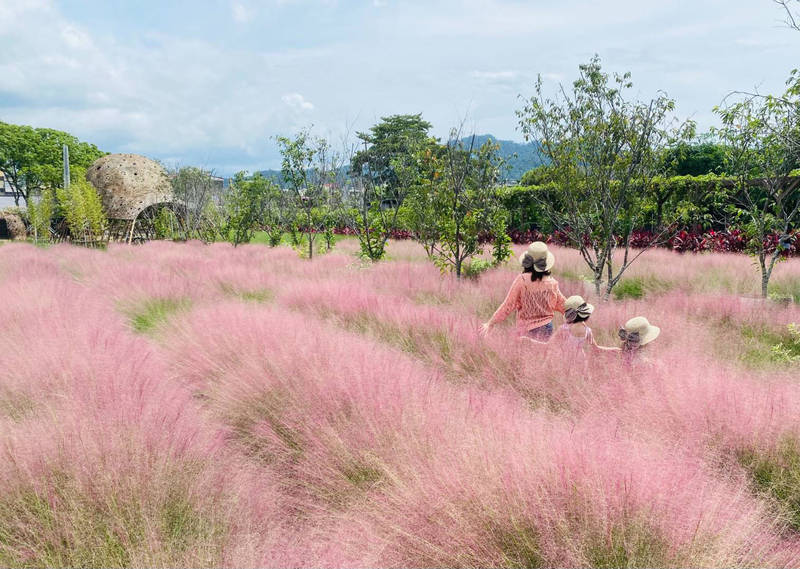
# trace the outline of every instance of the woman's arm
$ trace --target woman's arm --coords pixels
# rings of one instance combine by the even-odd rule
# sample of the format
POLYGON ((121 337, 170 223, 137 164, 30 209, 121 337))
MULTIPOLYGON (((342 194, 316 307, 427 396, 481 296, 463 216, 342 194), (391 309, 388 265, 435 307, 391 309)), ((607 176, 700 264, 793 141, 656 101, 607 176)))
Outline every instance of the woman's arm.
POLYGON ((551 309, 555 312, 559 312, 564 314, 565 310, 564 305, 565 305, 566 297, 561 293, 557 280, 556 282, 554 278, 555 286, 555 293, 553 298, 552 303, 551 309))
POLYGON ((594 350, 601 351, 606 351, 610 352, 621 351, 621 348, 617 347, 611 347, 599 346, 596 341, 590 328, 589 333, 589 341, 590 345, 594 350))
POLYGON ((519 295, 521 287, 521 283, 518 277, 511 286, 504 301, 487 323, 483 325, 483 330, 486 331, 496 324, 503 321, 512 312, 518 308, 519 295))

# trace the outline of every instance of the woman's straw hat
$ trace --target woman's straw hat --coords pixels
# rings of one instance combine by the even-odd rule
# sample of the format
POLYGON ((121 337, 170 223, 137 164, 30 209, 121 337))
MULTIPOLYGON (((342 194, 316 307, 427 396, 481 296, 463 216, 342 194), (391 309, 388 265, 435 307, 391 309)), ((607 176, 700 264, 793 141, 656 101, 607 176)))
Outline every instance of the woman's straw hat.
POLYGON ((553 253, 549 251, 547 246, 544 242, 538 241, 531 244, 522 254, 519 258, 520 264, 525 268, 533 267, 536 272, 544 272, 548 271, 553 267, 555 260, 553 253))
POLYGON ((579 295, 575 295, 566 299, 564 306, 564 312, 565 318, 568 323, 572 323, 578 315, 586 319, 591 315, 594 309, 593 305, 589 304, 579 295))
POLYGON ((620 337, 625 341, 640 345, 644 345, 657 338, 661 331, 659 327, 651 325, 646 318, 641 316, 632 318, 626 322, 623 328, 619 332, 620 337))

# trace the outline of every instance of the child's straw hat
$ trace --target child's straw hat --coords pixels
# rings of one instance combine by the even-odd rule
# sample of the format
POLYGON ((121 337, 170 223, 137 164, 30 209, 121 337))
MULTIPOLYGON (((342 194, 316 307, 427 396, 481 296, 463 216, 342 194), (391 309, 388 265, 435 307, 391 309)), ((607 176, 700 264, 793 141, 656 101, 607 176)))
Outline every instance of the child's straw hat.
POLYGON ((656 339, 660 333, 661 329, 650 324, 646 318, 641 316, 632 318, 625 323, 624 327, 619 330, 619 335, 622 340, 633 344, 644 345, 656 339))

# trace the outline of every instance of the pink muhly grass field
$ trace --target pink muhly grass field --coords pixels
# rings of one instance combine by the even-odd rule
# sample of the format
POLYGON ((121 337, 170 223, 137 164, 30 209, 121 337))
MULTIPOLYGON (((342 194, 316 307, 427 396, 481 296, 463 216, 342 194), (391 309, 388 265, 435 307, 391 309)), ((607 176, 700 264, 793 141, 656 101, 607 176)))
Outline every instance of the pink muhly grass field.
MULTIPOLYGON (((4 441, 0 466, 0 564, 4 566, 518 566, 796 566, 800 560, 800 354, 800 344, 788 327, 800 321, 800 305, 753 300, 760 281, 749 257, 648 251, 629 272, 624 292, 605 304, 595 296, 577 252, 557 247, 555 275, 565 295, 581 294, 598 307, 588 323, 600 344, 617 345, 616 331, 630 316, 645 315, 663 332, 633 367, 612 353, 580 355, 515 339, 510 321, 483 340, 476 331, 503 299, 518 270, 513 262, 464 283, 439 273, 412 242, 391 243, 389 260, 374 265, 357 260, 352 242, 345 241, 333 252, 308 263, 288 248, 162 243, 95 251, 60 245, 45 250, 22 244, 0 246, 0 314, 4 332, 0 386, 0 427, 4 441)), ((800 275, 800 259, 776 267, 776 291, 791 294, 800 275)))

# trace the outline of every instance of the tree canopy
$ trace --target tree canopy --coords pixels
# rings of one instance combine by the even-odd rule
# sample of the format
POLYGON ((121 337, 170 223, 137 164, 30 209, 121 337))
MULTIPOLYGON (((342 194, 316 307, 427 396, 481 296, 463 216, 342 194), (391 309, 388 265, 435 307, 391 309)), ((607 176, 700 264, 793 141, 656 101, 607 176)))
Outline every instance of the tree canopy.
POLYGON ((62 153, 62 145, 68 145, 70 166, 79 170, 88 168, 96 159, 105 154, 92 144, 84 142, 66 132, 45 128, 37 128, 0 122, 0 169, 11 185, 16 205, 22 199, 27 203, 30 196, 46 188, 54 189, 63 185, 62 170, 63 166, 62 153))

